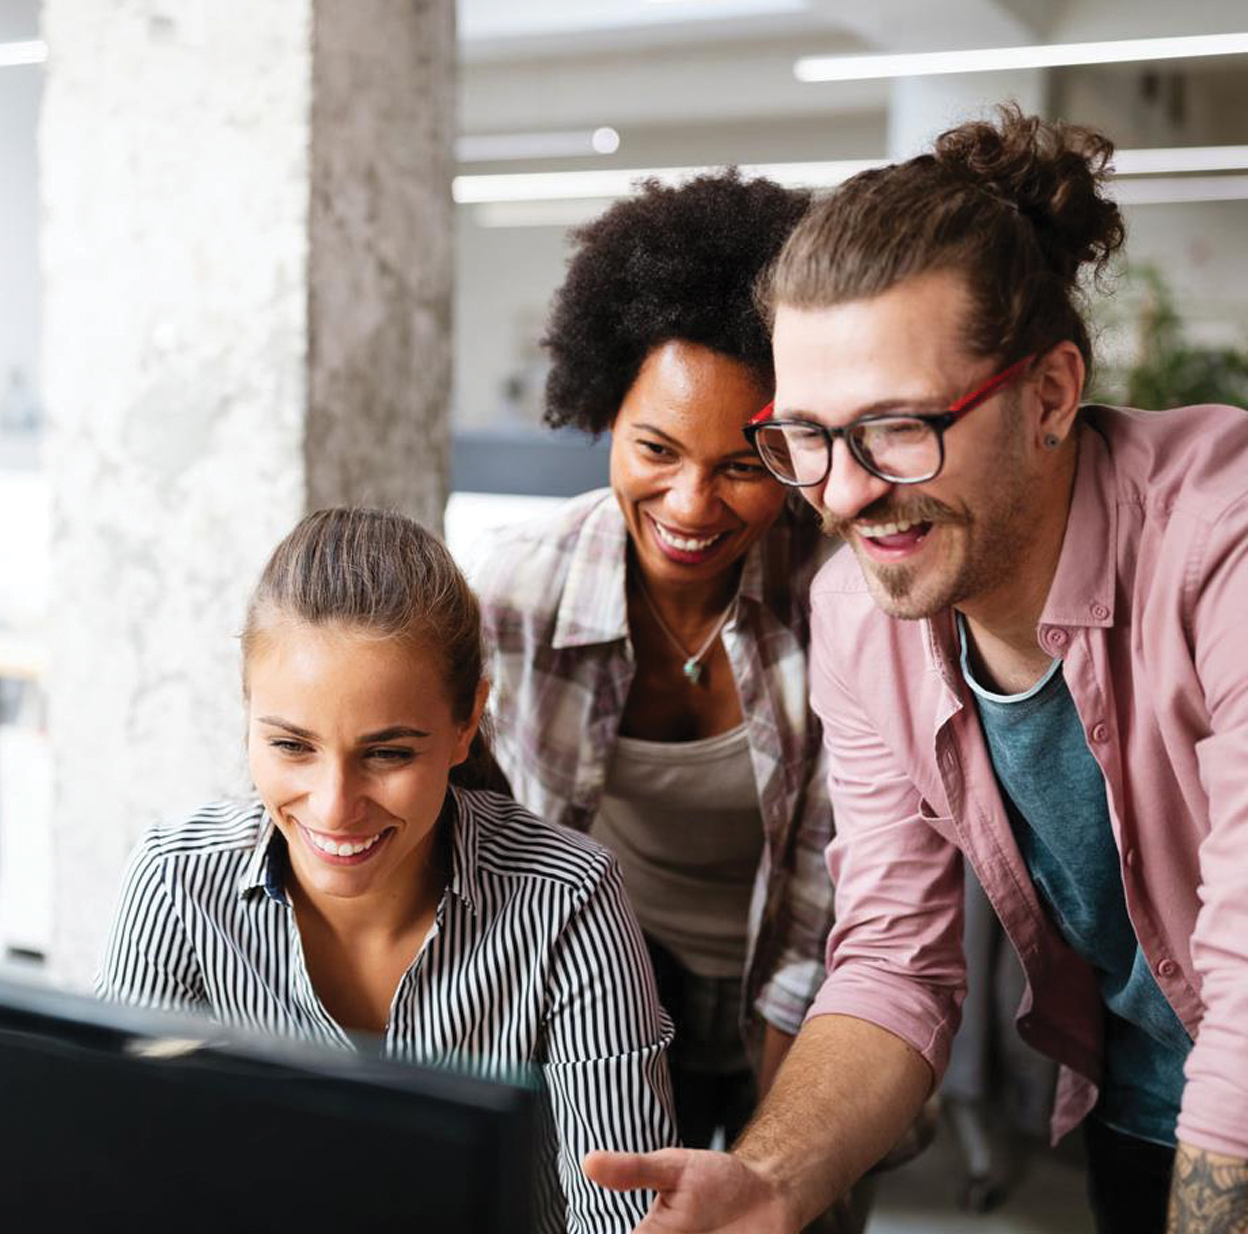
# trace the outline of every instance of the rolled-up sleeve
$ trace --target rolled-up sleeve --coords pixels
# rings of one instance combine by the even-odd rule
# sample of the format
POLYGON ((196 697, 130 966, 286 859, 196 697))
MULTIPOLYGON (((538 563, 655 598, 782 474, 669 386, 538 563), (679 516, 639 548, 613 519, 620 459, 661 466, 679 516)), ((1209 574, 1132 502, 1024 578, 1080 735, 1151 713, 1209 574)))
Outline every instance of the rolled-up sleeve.
POLYGON ((1201 980, 1201 998, 1205 1009, 1186 1067, 1187 1080, 1178 1125, 1179 1139, 1198 1148, 1248 1159, 1248 893, 1248 662, 1244 648, 1245 615, 1248 611, 1248 504, 1245 500, 1212 528, 1203 550, 1192 624, 1197 672, 1204 692, 1211 731, 1196 746, 1201 779, 1209 800, 1209 832, 1200 849, 1201 904, 1191 945, 1193 962, 1201 980))
POLYGON ((792 845, 788 874, 783 886, 783 904, 778 906, 779 934, 775 960, 770 965, 753 1004, 767 1023, 789 1034, 796 1034, 826 975, 825 964, 826 941, 833 921, 833 888, 828 876, 825 853, 833 832, 833 811, 827 795, 828 768, 826 750, 821 744, 810 766, 792 845))
POLYGON ((628 904, 614 859, 603 853, 603 872, 561 934, 550 982, 544 1072, 558 1144, 557 1170, 567 1207, 567 1229, 573 1232, 629 1232, 643 1219, 651 1197, 644 1193, 615 1193, 593 1185, 580 1170, 581 1158, 591 1150, 646 1152, 677 1144, 666 1056, 673 1035, 670 1021, 661 1009, 641 931, 628 904))
POLYGON ((945 1069, 965 987, 965 967, 961 945, 963 868, 961 854, 925 817, 926 804, 856 697, 833 669, 843 659, 836 646, 835 626, 825 605, 835 604, 837 596, 815 594, 813 612, 812 703, 822 722, 829 767, 829 796, 836 819, 836 833, 827 850, 828 869, 836 889, 836 921, 827 943, 828 975, 808 1015, 845 1014, 871 1022, 903 1039, 925 1058, 938 1081, 945 1069))

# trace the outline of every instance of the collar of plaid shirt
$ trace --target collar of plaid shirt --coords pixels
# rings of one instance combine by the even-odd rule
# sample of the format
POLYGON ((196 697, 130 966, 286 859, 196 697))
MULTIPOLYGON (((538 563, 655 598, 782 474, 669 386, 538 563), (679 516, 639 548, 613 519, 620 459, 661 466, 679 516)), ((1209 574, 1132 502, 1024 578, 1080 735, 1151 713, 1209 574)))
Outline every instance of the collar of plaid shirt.
MULTIPOLYGON (((629 634, 626 596, 627 528, 618 506, 614 500, 601 502, 586 518, 573 552, 566 584, 558 611, 552 645, 556 649, 605 643, 627 638, 629 634)), ((737 596, 760 604, 763 600, 764 579, 761 538, 745 554, 737 596)))

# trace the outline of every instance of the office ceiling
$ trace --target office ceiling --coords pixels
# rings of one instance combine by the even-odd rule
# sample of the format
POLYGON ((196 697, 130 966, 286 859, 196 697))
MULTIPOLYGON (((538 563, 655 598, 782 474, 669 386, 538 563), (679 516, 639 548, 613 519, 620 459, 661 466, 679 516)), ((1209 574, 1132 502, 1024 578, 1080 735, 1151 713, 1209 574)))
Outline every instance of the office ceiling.
MULTIPOLYGON (((1244 0, 1106 0, 828 0, 458 0, 461 52, 460 131, 471 135, 611 126, 622 135, 619 151, 598 158, 593 165, 618 167, 709 162, 877 156, 884 153, 891 86, 887 81, 803 84, 793 77, 794 60, 809 54, 931 50, 1236 31, 1248 26, 1244 0)), ((1077 99, 1089 122, 1109 124, 1138 144, 1248 142, 1248 91, 1224 79, 1248 80, 1248 56, 1233 60, 1173 61, 1161 67, 1162 76, 1202 83, 1190 91, 1184 125, 1165 123, 1177 106, 1138 109, 1140 124, 1132 121, 1135 99, 1146 96, 1148 65, 1115 66, 1085 72, 1077 99), (1117 97, 1116 111, 1098 112, 1097 96, 1117 97)), ((984 98, 999 98, 1010 86, 999 74, 982 74, 984 98)), ((1172 101, 1184 94, 1180 87, 1169 87, 1172 101)))
POLYGON ((536 0, 520 5, 511 0, 460 0, 458 8, 461 43, 467 60, 549 55, 556 52, 675 46, 706 41, 754 42, 771 39, 808 39, 834 47, 852 45, 859 50, 912 49, 1022 41, 1044 36, 1063 0, 878 0, 868 7, 843 0, 536 0))

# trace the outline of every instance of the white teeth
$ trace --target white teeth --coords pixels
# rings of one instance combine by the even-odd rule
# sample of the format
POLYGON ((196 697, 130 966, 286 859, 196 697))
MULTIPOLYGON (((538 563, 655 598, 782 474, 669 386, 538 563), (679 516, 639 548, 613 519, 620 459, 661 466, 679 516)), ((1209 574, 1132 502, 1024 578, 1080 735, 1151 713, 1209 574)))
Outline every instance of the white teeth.
POLYGON ((382 833, 378 833, 360 842, 352 843, 347 841, 337 842, 330 838, 308 830, 307 833, 315 847, 328 854, 343 857, 356 855, 370 849, 381 837, 382 833))
POLYGON ((879 538, 892 535, 900 534, 920 524, 909 521, 872 525, 858 525, 857 530, 864 536, 870 538, 879 538))
POLYGON ((718 540, 723 533, 719 533, 702 539, 694 539, 677 536, 667 530, 660 524, 655 521, 654 526, 659 537, 663 542, 681 551, 692 552, 702 551, 718 540))

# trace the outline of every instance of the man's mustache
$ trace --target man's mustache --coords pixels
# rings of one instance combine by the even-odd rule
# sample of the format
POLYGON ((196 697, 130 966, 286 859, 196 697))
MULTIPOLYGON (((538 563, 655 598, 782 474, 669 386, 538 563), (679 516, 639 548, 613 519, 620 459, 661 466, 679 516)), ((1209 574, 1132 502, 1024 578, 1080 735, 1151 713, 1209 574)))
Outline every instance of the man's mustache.
POLYGON ((825 508, 821 513, 821 526, 825 534, 844 539, 854 523, 884 524, 897 523, 964 524, 967 519, 943 503, 929 497, 921 497, 911 502, 900 504, 890 498, 884 498, 862 509, 850 518, 836 518, 825 508))

